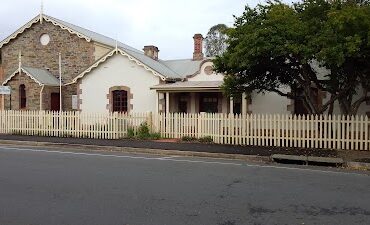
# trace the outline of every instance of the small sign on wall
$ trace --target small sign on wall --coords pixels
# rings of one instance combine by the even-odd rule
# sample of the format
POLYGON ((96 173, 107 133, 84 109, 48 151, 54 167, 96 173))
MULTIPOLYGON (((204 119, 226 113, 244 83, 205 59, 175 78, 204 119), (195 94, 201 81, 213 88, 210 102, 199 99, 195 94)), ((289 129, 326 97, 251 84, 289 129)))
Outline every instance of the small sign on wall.
POLYGON ((72 95, 72 108, 73 110, 77 110, 78 108, 78 96, 76 95, 72 95))
POLYGON ((11 87, 9 86, 0 86, 0 94, 5 95, 10 95, 11 93, 11 87))

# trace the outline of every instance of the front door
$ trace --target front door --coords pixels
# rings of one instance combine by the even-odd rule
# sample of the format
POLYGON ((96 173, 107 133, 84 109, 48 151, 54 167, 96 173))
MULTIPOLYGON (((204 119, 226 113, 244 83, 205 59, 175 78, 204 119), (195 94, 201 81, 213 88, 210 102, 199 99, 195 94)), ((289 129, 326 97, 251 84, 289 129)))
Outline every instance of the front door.
POLYGON ((50 110, 55 111, 59 111, 60 109, 60 99, 59 95, 60 97, 59 93, 51 93, 51 106, 50 110))

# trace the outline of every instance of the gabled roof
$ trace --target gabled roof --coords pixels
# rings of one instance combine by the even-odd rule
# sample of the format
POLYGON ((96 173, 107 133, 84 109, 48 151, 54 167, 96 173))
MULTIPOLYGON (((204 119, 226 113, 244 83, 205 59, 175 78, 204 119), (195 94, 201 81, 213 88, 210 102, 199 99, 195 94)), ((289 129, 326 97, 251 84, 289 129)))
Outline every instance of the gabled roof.
POLYGON ((34 24, 40 22, 41 19, 51 23, 63 29, 68 31, 73 34, 75 34, 79 37, 84 39, 89 42, 93 41, 109 46, 113 48, 117 48, 123 51, 132 58, 136 60, 138 64, 142 64, 159 74, 165 79, 180 79, 184 77, 182 76, 161 61, 154 60, 146 55, 141 51, 108 37, 89 30, 50 16, 43 14, 36 17, 26 24, 19 29, 0 43, 0 48, 4 45, 8 43, 29 28, 34 24))
POLYGON ((202 60, 185 59, 173 60, 161 60, 161 62, 178 73, 182 78, 187 78, 192 77, 200 73, 201 72, 200 70, 203 64, 207 62, 210 62, 215 58, 211 57, 207 57, 202 60))
POLYGON ((162 75, 158 73, 149 67, 143 64, 142 63, 131 56, 124 51, 118 48, 115 49, 109 52, 104 56, 102 57, 92 65, 85 70, 73 79, 72 82, 65 84, 67 85, 75 83, 89 73, 94 69, 98 67, 100 64, 104 62, 111 57, 116 54, 119 54, 128 57, 128 59, 135 62, 140 66, 141 66, 145 69, 153 73, 153 75, 158 76, 163 80, 164 80, 167 78, 162 75))
POLYGON ((186 78, 187 76, 195 74, 199 72, 201 66, 203 61, 195 61, 192 59, 182 59, 178 60, 161 60, 161 64, 162 63, 168 67, 171 68, 177 72, 182 78, 186 78))
POLYGON ((6 44, 10 42, 11 40, 16 38, 19 34, 23 33, 26 29, 30 28, 33 24, 40 22, 41 19, 52 23, 57 26, 65 30, 67 30, 71 33, 76 34, 78 37, 83 38, 87 41, 89 42, 92 40, 89 37, 68 26, 67 26, 54 18, 48 16, 43 14, 37 16, 20 28, 13 33, 2 41, 0 43, 0 48, 1 48, 6 44))
POLYGON ((25 30, 29 28, 34 24, 40 21, 40 17, 38 16, 37 16, 23 26, 21 27, 9 36, 2 41, 0 43, 0 48, 1 48, 6 44, 10 42, 11 40, 16 38, 19 34, 24 32, 25 30))
POLYGON ((6 78, 2 85, 6 85, 12 78, 20 72, 24 73, 41 86, 45 85, 46 86, 59 86, 59 80, 48 71, 47 70, 29 67, 22 66, 15 71, 6 78))

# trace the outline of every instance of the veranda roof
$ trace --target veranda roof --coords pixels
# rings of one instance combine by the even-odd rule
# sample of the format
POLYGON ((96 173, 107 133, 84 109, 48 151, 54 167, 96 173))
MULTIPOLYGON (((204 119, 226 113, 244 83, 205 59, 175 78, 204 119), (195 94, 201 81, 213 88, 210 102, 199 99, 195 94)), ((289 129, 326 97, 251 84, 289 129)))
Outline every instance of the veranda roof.
MULTIPOLYGON (((21 72, 23 72, 41 86, 43 85, 48 86, 59 86, 59 80, 47 70, 43 69, 22 66, 20 69, 21 69, 21 72)), ((20 72, 18 68, 17 70, 8 76, 3 83, 3 85, 6 85, 7 81, 8 82, 16 75, 20 72)))
POLYGON ((183 82, 179 82, 162 84, 151 87, 152 90, 163 91, 192 91, 213 90, 220 90, 223 83, 223 81, 185 81, 183 82))

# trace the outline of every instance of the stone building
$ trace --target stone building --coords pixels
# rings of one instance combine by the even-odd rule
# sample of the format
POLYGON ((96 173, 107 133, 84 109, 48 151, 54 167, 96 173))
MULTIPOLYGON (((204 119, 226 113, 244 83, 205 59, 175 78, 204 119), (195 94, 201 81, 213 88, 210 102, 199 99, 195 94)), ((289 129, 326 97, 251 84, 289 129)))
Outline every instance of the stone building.
POLYGON ((79 74, 104 54, 109 51, 112 47, 104 44, 92 39, 84 34, 87 30, 72 25, 60 20, 41 14, 33 19, 0 43, 0 51, 1 55, 0 66, 0 79, 4 85, 10 86, 12 91, 10 96, 4 96, 0 104, 4 109, 51 110, 59 110, 59 53, 61 53, 62 89, 62 106, 63 110, 72 110, 72 100, 73 96, 77 96, 77 89, 76 84, 66 85, 79 74), (21 98, 24 99, 22 104, 21 98))
MULTIPOLYGON (((193 57, 189 59, 171 60, 160 60, 158 47, 151 45, 145 46, 142 51, 136 49, 110 38, 41 13, 16 31, 0 43, 0 83, 4 86, 11 86, 11 95, 0 96, 0 109, 25 110, 60 110, 60 103, 65 111, 74 110, 98 112, 110 112, 114 111, 125 112, 176 112, 197 113, 201 112, 224 113, 239 113, 244 114, 251 113, 278 114, 305 113, 304 105, 273 93, 251 93, 248 97, 244 94, 238 98, 231 99, 223 94, 221 87, 223 83, 224 74, 214 73, 212 59, 204 57, 203 50, 203 37, 200 33, 193 36, 194 48, 193 57), (60 68, 62 76, 59 80, 60 68), (62 93, 60 97, 60 86, 62 93)), ((331 98, 325 92, 317 92, 317 105, 331 98)), ((358 114, 370 114, 370 103, 361 105, 358 114)), ((334 113, 339 114, 339 107, 335 104, 334 113)), ((325 71, 319 72, 322 76, 325 71)))
POLYGON ((44 14, 40 14, 12 34, 0 43, 0 80, 3 86, 11 86, 11 95, 2 96, 0 103, 0 108, 8 110, 59 110, 60 106, 59 53, 61 54, 61 88, 62 110, 143 112, 148 111, 177 111, 192 112, 207 111, 228 113, 233 110, 233 102, 222 94, 220 86, 223 81, 223 75, 213 73, 211 60, 204 57, 202 44, 203 38, 201 34, 194 35, 194 51, 193 58, 184 60, 170 60, 164 61, 159 58, 159 50, 156 46, 150 45, 144 47, 143 52, 110 38, 44 14), (178 83, 178 90, 173 90, 172 83, 178 83), (166 85, 170 85, 168 91, 166 85))

